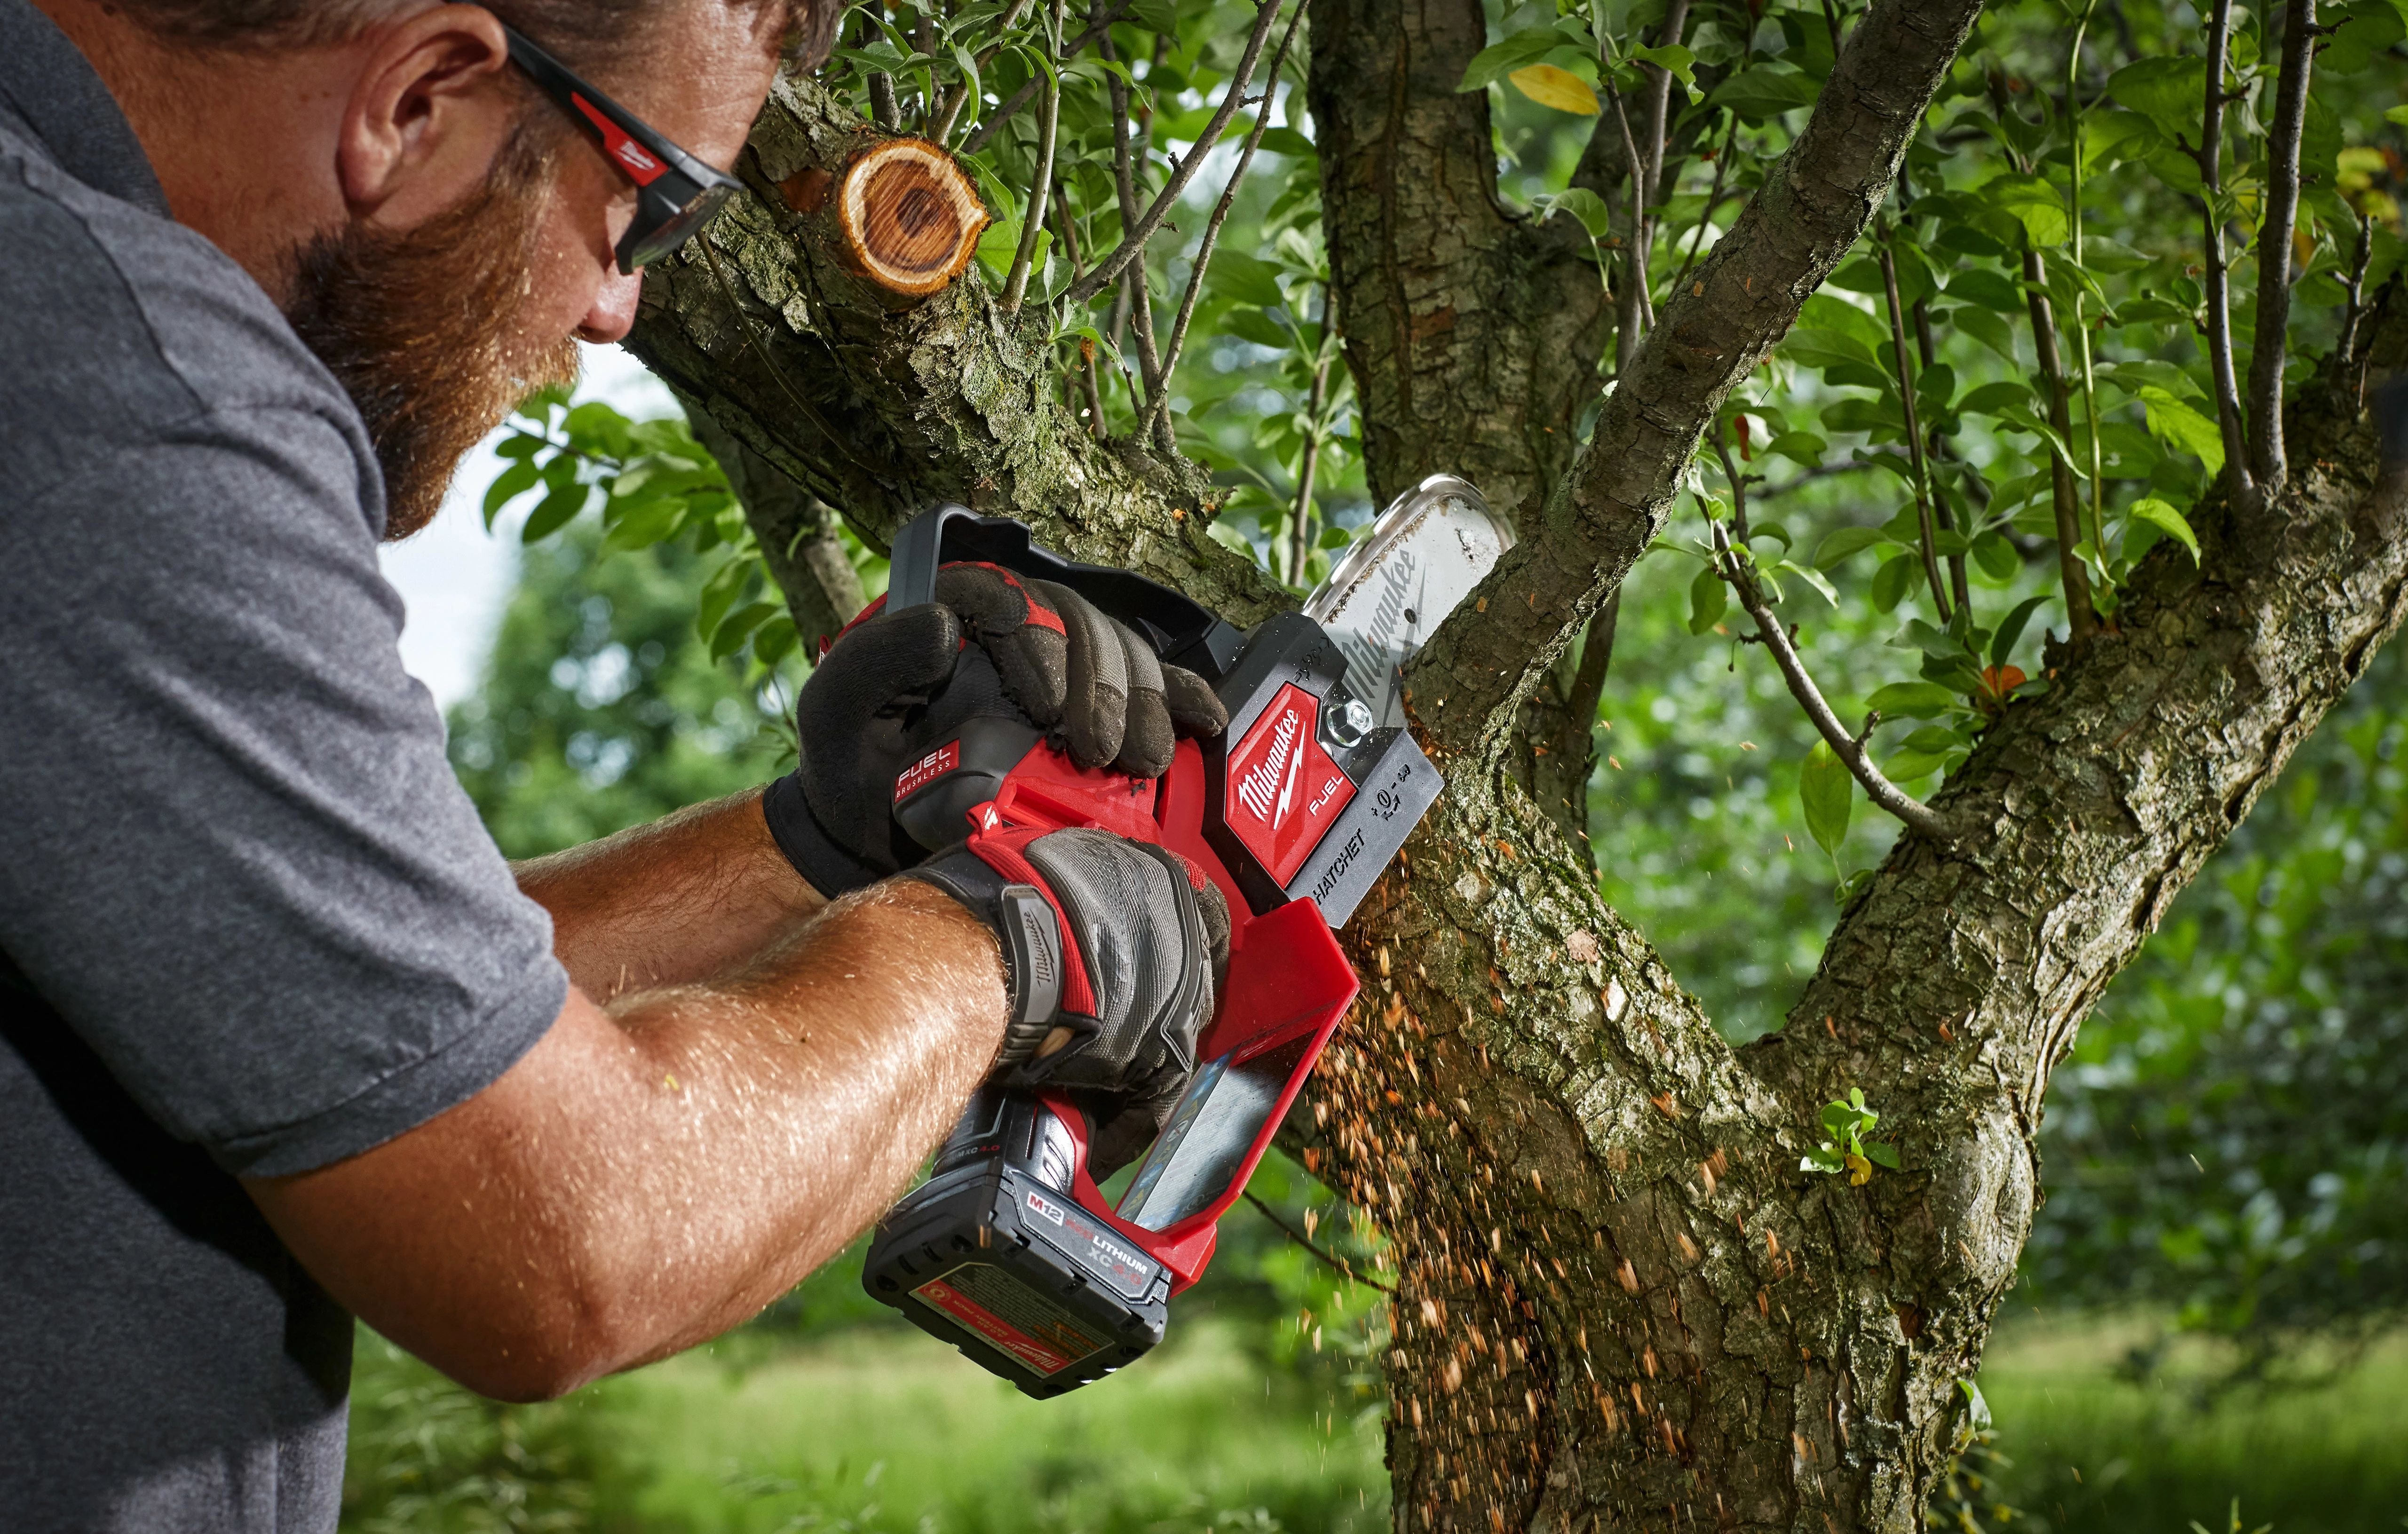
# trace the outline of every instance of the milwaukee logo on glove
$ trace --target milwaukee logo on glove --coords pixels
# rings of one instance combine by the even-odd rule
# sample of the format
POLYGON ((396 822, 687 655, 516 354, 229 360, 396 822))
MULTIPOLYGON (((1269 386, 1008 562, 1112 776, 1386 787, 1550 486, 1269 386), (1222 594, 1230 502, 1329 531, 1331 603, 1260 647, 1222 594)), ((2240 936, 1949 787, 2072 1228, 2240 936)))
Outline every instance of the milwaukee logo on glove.
POLYGON ((1281 883, 1293 877, 1338 811, 1354 796, 1354 786, 1322 748, 1313 730, 1319 701, 1298 686, 1287 685, 1243 738, 1229 761, 1228 775, 1235 787, 1228 811, 1230 828, 1281 883))

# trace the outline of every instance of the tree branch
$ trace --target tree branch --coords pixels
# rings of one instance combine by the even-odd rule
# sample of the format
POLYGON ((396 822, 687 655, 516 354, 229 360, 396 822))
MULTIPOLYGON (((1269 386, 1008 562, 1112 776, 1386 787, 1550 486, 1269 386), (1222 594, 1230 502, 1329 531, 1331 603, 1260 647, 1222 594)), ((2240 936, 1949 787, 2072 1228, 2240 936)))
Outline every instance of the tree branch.
MULTIPOLYGON (((1889 781, 1865 749, 1866 737, 1852 736, 1836 715, 1812 678, 1788 634, 1765 601, 1746 560, 1736 552, 1720 520, 1708 518, 1716 552, 1716 567, 1758 627, 1752 638, 1771 652, 1791 693, 1831 750, 1864 788, 1870 801, 1915 830, 1945 841, 1957 834, 1955 825, 1889 781)), ((1735 521, 1744 518, 1744 484, 1718 435, 1711 440, 1734 493, 1735 521)))
POLYGON ((1187 332, 1218 238, 1247 175, 1259 144, 1268 128, 1282 69, 1304 14, 1304 0, 1299 0, 1272 59, 1265 89, 1258 99, 1261 106, 1221 197, 1209 219, 1191 266, 1189 278, 1161 365, 1167 385, 1155 405, 1153 425, 1158 438, 1169 432, 1168 383, 1181 358, 1187 332))
MULTIPOLYGON (((2053 448, 2050 452, 2052 495, 2061 586, 2068 608, 2070 641, 2078 652, 2091 641, 2099 625, 2087 569, 2075 552, 2081 541, 2079 496, 2071 467, 2053 448)), ((2071 450, 2071 429, 2069 394, 2052 307, 2044 293, 2045 268, 2041 253, 2028 247, 2022 254, 2028 304, 2040 371, 2046 386, 2051 424, 2071 450)))
POLYGON ((1893 367, 1898 380, 1914 480, 1921 558, 1939 620, 1943 628, 1953 621, 1953 611, 1941 571, 1933 509, 1934 494, 1924 449, 1915 394, 1915 380, 1910 358, 1894 255, 1887 232, 1877 218, 1874 248, 1884 282, 1893 346, 1893 367))
POLYGON ((2250 374, 2249 425, 2254 452, 2251 467, 2260 492, 2270 496, 2281 492, 2287 478, 2283 416, 2285 366, 2290 301, 2291 249, 2300 182, 2300 158, 2315 31, 2315 0, 2287 0, 2277 107, 2269 136, 2265 213, 2256 245, 2258 277, 2258 303, 2250 374))
MULTIPOLYGON (((960 152, 967 155, 980 152, 1005 125, 1021 111, 1044 85, 1044 77, 1036 74, 1010 96, 962 142, 960 152)), ((1120 22, 1136 1, 1123 0, 1091 23, 1086 30, 1062 50, 1061 57, 1065 62, 1077 56, 1107 35, 1111 27, 1120 22)))
POLYGON ((1412 682, 1418 717, 1443 749, 1466 750, 1512 729, 1512 707, 1660 530, 1701 437, 1731 389, 1755 369, 1794 321, 1804 301, 1851 249, 1889 191, 1905 150, 1979 11, 1978 0, 1878 0, 1849 33, 1807 125, 1690 282, 1670 296, 1655 329, 1605 403, 1591 441, 1541 515, 1480 589, 1488 609, 1472 601, 1459 606, 1417 660, 1412 682))
MULTIPOLYGON (((1021 237, 1006 282, 1001 307, 1007 316, 1016 316, 1023 304, 1037 246, 1053 197, 1060 103, 1058 69, 1064 58, 1056 53, 1054 70, 1047 73, 1046 101, 1040 122, 1038 165, 1035 179, 1024 202, 1021 237)), ((1054 41, 1058 42, 1063 18, 1063 0, 1054 0, 1052 19, 1054 41)))
POLYGON ((2201 138, 2195 151, 2201 178, 2204 250, 2202 286, 2210 369, 2229 475, 2238 493, 2253 502, 2257 494, 2236 377, 2230 328, 2229 276, 2221 200, 2221 164, 2224 111, 2229 100, 2225 79, 2229 64, 2231 0, 2212 0, 2201 138))
POLYGON ((1357 1273, 1349 1263, 1320 1246, 1310 1237, 1291 1224, 1271 1205, 1249 1191, 1242 1197, 1284 1234, 1310 1254, 1350 1282, 1362 1283, 1388 1294, 1396 1293, 1394 1285, 1357 1273))
POLYGON ((1071 306, 1082 305, 1141 253, 1242 104, 1270 29, 1283 7, 1283 0, 1261 0, 1256 20, 1239 65, 1230 80, 1221 105, 1145 214, 1126 229, 1121 245, 1064 296, 1071 306))

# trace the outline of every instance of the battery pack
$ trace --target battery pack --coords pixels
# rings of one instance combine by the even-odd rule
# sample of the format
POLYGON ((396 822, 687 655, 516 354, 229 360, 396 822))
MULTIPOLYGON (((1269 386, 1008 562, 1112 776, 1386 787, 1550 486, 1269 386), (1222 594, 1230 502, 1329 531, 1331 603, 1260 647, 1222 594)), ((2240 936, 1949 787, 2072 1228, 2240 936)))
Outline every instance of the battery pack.
POLYGON ((1029 1097, 982 1092, 939 1158, 937 1173, 882 1222, 863 1275, 868 1293, 1032 1398, 1048 1398, 1089 1383, 1146 1355, 1164 1336, 1172 1279, 1168 1269, 1079 1207, 1069 1193, 1078 1144, 1050 1107, 1029 1097))

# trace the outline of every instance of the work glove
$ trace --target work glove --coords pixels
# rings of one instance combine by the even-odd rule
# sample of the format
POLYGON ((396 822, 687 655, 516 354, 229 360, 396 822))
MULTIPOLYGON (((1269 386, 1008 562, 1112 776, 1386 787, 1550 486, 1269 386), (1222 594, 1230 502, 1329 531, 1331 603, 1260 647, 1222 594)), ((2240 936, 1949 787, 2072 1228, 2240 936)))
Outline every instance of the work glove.
POLYGON ((976 833, 960 848, 931 859, 907 874, 947 892, 996 928, 1008 970, 1009 1025, 994 1079, 1010 1088, 1059 1091, 1085 1111, 1093 1126, 1088 1168, 1099 1181, 1132 1159, 1155 1137, 1194 1071, 1197 1038, 1211 1016, 1228 962, 1230 918, 1219 888, 1176 853, 1095 830, 1001 829, 976 833))
POLYGON ((1210 687, 1192 671, 1160 664, 1146 641, 1064 587, 1024 579, 995 565, 955 564, 939 571, 936 603, 890 611, 876 603, 837 638, 801 690, 796 715, 800 759, 796 771, 767 788, 763 812, 775 839, 805 879, 830 899, 913 866, 927 854, 894 820, 897 781, 976 718, 1022 720, 1051 736, 1080 764, 1153 779, 1168 768, 1178 735, 1210 737, 1226 728, 1226 715, 1210 687))

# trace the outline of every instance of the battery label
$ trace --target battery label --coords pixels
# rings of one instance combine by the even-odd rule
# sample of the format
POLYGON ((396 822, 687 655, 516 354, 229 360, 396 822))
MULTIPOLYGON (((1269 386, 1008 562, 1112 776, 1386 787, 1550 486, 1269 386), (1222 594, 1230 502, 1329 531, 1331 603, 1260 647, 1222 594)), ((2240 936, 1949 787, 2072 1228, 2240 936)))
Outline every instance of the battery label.
POLYGON ((997 1348, 1043 1375, 1056 1374, 1108 1345, 1086 1332, 1042 1296, 988 1263, 964 1264, 911 1291, 915 1297, 950 1316, 997 1348))

